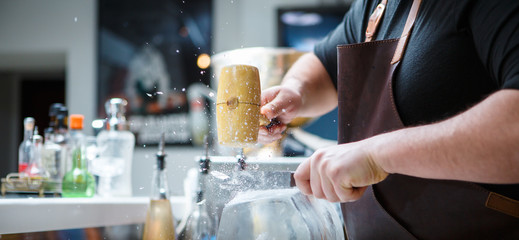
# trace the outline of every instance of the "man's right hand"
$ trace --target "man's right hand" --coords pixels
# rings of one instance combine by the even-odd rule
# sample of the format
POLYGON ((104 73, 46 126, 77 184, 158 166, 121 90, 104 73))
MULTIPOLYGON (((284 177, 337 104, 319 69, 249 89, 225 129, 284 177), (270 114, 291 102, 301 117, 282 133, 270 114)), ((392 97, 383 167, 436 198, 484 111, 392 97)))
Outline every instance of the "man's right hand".
POLYGON ((261 113, 270 121, 274 119, 280 122, 267 129, 266 127, 260 127, 258 139, 260 143, 266 144, 280 139, 288 124, 296 117, 318 117, 334 109, 337 105, 337 93, 332 81, 325 68, 317 57, 312 53, 306 53, 297 60, 286 73, 280 86, 276 86, 262 91, 261 102, 261 113))
POLYGON ((301 95, 295 90, 285 86, 276 86, 262 91, 261 102, 262 106, 260 110, 261 114, 265 116, 268 120, 276 119, 281 123, 275 124, 267 129, 265 126, 261 126, 259 132, 258 141, 263 144, 267 144, 282 138, 282 132, 286 130, 286 126, 296 117, 302 104, 301 95))

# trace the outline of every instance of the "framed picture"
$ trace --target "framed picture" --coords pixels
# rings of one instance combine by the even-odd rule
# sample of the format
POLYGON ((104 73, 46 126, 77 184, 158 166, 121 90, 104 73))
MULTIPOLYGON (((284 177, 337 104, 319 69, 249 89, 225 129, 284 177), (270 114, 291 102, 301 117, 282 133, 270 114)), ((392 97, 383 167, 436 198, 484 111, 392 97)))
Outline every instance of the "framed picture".
POLYGON ((166 132, 166 143, 171 144, 190 144, 194 138, 190 118, 190 101, 187 92, 191 84, 210 84, 209 56, 211 49, 211 39, 212 29, 211 24, 212 0, 191 0, 187 1, 167 0, 152 0, 148 1, 132 0, 100 0, 98 4, 98 105, 98 117, 105 118, 104 104, 109 98, 118 97, 128 100, 126 116, 130 129, 136 136, 137 145, 158 143, 161 133, 166 132))
POLYGON ((278 46, 287 47, 291 47, 301 51, 312 51, 315 44, 321 40, 341 22, 349 8, 351 4, 342 4, 338 5, 329 5, 305 7, 280 7, 277 11, 277 40, 278 46))

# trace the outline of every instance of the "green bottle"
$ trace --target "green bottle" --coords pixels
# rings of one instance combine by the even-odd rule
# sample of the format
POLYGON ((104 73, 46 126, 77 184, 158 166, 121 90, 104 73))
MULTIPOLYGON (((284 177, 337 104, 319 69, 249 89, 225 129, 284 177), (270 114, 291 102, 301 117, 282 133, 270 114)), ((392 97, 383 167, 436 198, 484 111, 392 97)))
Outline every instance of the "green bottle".
POLYGON ((92 174, 87 170, 87 160, 85 157, 84 140, 84 136, 81 132, 83 128, 83 115, 77 114, 73 114, 69 116, 70 122, 70 140, 69 144, 70 148, 69 163, 73 164, 71 169, 65 173, 62 183, 62 197, 93 197, 95 193, 95 180, 92 174))

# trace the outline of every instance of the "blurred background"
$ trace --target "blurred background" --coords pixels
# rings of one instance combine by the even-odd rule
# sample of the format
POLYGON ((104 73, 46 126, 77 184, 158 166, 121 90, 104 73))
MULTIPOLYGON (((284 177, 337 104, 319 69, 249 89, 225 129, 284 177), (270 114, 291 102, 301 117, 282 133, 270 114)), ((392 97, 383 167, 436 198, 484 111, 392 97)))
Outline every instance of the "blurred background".
MULTIPOLYGON (((96 130, 89 125, 93 120, 106 118, 103 105, 109 97, 124 97, 129 99, 128 119, 137 138, 137 143, 133 159, 133 193, 137 196, 147 196, 158 136, 161 131, 169 132, 167 151, 172 195, 182 195, 182 183, 188 169, 195 166, 194 157, 204 153, 190 126, 193 111, 200 111, 209 119, 201 124, 211 124, 210 102, 203 102, 202 109, 188 99, 189 89, 195 83, 210 88, 215 75, 211 70, 210 57, 216 54, 237 49, 257 47, 293 47, 300 51, 311 51, 314 43, 335 27, 349 7, 350 1, 302 0, 198 0, 194 1, 184 0, 125 1, 119 0, 0 0, 0 134, 0 177, 17 170, 17 150, 23 136, 22 122, 24 117, 31 116, 36 119, 36 125, 41 129, 48 127, 48 113, 50 104, 57 102, 65 103, 71 113, 85 114, 85 134, 94 135, 96 130)), ((303 127, 305 131, 326 139, 336 140, 336 110, 303 127)))

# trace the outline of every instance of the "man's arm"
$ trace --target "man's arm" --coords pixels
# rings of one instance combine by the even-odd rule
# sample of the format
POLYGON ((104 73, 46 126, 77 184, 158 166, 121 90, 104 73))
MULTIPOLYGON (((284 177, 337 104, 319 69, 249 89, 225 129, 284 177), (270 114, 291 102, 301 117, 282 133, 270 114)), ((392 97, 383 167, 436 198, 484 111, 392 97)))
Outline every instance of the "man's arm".
POLYGON ((425 178, 459 180, 486 183, 519 183, 519 90, 501 90, 465 112, 442 122, 403 129, 375 136, 361 141, 322 148, 318 150, 299 166, 294 176, 297 185, 304 194, 312 194, 318 198, 325 198, 331 201, 347 202, 359 199, 368 185, 374 184, 384 180, 390 172, 425 178))
POLYGON ((439 123, 404 129, 389 133, 380 135, 367 140, 372 147, 370 151, 374 160, 388 173, 397 173, 426 178, 460 180, 487 183, 519 183, 519 90, 500 90, 472 108, 461 114, 439 123))
MULTIPOLYGON (((285 75, 280 87, 293 91, 301 101, 297 111, 293 117, 314 117, 322 115, 334 109, 337 105, 337 92, 325 68, 315 54, 311 53, 307 53, 298 59, 285 75)), ((267 115, 270 119, 284 114, 283 110, 289 107, 293 104, 292 100, 293 96, 287 97, 281 96, 276 94, 271 96, 268 92, 266 97, 262 97, 262 113, 267 115)))
POLYGON ((282 133, 286 128, 286 124, 290 123, 295 117, 314 117, 322 115, 334 109, 337 105, 337 92, 326 70, 318 58, 312 53, 307 53, 299 58, 290 69, 285 76, 281 85, 267 89, 262 92, 261 103, 261 113, 269 119, 277 118, 281 123, 268 128, 260 126, 258 142, 266 144, 282 138, 282 133))

